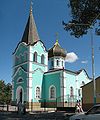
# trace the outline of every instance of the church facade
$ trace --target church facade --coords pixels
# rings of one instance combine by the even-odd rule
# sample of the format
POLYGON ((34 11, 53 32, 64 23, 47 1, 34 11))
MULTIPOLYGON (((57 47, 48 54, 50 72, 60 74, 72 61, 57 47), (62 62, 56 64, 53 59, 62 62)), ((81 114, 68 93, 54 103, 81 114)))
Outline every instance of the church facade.
POLYGON ((82 91, 81 86, 91 81, 88 75, 84 69, 75 72, 70 70, 65 69, 65 60, 66 54, 65 50, 61 47, 57 39, 54 45, 48 51, 46 48, 44 44, 39 38, 36 26, 32 12, 32 7, 31 5, 29 16, 24 33, 22 39, 18 44, 16 48, 13 53, 13 65, 12 86, 12 102, 16 102, 17 104, 20 100, 23 103, 25 101, 27 102, 29 107, 33 106, 34 110, 35 108, 50 107, 67 107, 69 106, 73 107, 77 101, 78 100, 82 101, 82 91))

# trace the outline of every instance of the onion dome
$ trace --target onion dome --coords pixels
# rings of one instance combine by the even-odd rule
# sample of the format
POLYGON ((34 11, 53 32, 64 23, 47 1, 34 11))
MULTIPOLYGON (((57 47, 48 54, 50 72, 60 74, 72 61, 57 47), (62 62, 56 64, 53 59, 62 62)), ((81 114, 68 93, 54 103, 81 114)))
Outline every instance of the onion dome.
POLYGON ((66 53, 64 49, 62 49, 58 42, 58 40, 56 40, 56 42, 52 48, 48 50, 48 57, 50 58, 56 56, 64 57, 65 58, 66 57, 66 53))

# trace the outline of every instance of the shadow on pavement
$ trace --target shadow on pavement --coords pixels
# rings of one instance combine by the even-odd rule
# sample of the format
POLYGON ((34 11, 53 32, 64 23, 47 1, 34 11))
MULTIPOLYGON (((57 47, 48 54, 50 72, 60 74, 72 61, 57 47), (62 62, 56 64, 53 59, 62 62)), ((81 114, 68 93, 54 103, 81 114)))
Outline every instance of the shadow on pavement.
POLYGON ((69 114, 65 112, 56 112, 46 113, 48 112, 38 113, 35 112, 31 113, 26 113, 25 115, 23 114, 17 114, 17 112, 0 112, 0 120, 69 120, 69 116, 73 115, 74 114, 69 114))

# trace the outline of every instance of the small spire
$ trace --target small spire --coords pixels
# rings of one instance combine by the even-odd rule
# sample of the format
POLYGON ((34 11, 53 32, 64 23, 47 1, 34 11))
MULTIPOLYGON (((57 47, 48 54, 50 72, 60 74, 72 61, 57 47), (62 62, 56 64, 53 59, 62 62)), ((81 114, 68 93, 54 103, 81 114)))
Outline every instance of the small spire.
POLYGON ((55 45, 59 45, 58 38, 58 33, 56 33, 56 41, 55 45))
POLYGON ((32 13, 32 8, 33 4, 32 0, 31 0, 30 5, 30 13, 32 13))
POLYGON ((56 40, 56 43, 58 43, 58 40, 56 40))
POLYGON ((56 32, 56 40, 58 40, 58 32, 56 32))

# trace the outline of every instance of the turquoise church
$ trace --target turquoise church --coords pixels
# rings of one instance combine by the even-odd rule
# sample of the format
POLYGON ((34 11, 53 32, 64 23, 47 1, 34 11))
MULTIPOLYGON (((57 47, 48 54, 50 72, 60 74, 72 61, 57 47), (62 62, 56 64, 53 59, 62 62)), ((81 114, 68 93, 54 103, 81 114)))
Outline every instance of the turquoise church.
POLYGON ((84 69, 78 71, 74 71, 68 70, 65 67, 65 61, 66 55, 67 55, 65 51, 60 45, 57 39, 54 45, 48 50, 46 48, 44 44, 40 39, 37 30, 36 26, 32 12, 32 7, 31 5, 29 15, 27 23, 21 40, 18 44, 16 48, 13 53, 13 65, 12 86, 12 102, 17 104, 20 100, 22 103, 26 100, 28 108, 35 109, 42 109, 42 107, 50 108, 61 107, 74 107, 77 101, 78 100, 82 101, 82 91, 81 86, 82 86, 90 81, 90 79, 87 73, 84 69))

